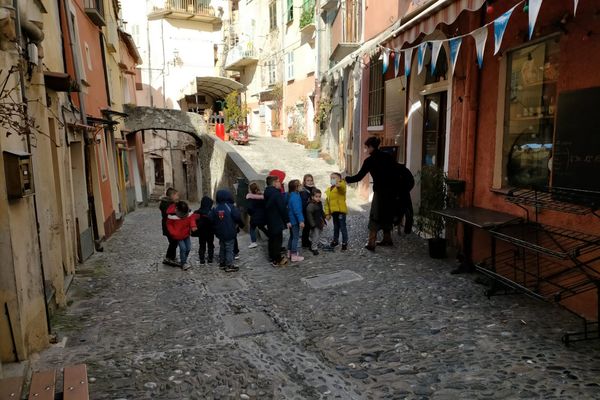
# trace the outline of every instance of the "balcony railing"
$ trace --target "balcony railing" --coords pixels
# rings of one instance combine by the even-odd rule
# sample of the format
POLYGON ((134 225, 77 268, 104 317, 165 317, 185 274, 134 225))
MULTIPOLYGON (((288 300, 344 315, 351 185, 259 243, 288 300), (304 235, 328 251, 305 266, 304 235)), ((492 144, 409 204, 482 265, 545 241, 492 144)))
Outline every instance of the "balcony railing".
POLYGON ((104 19, 104 15, 103 0, 85 0, 84 5, 85 12, 95 25, 100 26, 105 26, 106 24, 104 19))
POLYGON ((247 43, 243 44, 239 44, 233 47, 228 51, 226 60, 225 65, 225 70, 238 70, 242 69, 247 66, 258 62, 258 53, 254 47, 252 43, 247 43))
POLYGON ((149 19, 166 18, 196 20, 204 22, 216 22, 221 18, 215 14, 215 9, 210 5, 208 0, 165 0, 163 6, 154 6, 149 16, 149 19))

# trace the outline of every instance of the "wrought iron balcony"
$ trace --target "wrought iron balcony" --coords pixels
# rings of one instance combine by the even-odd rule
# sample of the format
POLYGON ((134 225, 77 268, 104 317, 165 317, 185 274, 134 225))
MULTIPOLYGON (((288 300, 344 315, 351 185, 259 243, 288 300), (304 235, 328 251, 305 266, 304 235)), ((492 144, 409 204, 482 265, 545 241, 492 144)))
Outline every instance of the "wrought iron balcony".
POLYGON ((228 51, 226 60, 225 65, 225 70, 234 70, 232 71, 240 70, 249 65, 254 64, 258 62, 258 54, 254 47, 252 43, 247 43, 243 44, 239 44, 233 47, 228 51))
POLYGON ((91 19, 94 24, 101 27, 106 25, 104 17, 104 13, 103 0, 85 0, 84 4, 84 8, 86 15, 91 19))
POLYGON ((208 0, 165 0, 163 6, 154 6, 148 17, 150 20, 164 18, 187 20, 203 22, 215 24, 219 23, 221 19, 216 13, 214 8, 210 5, 208 0))

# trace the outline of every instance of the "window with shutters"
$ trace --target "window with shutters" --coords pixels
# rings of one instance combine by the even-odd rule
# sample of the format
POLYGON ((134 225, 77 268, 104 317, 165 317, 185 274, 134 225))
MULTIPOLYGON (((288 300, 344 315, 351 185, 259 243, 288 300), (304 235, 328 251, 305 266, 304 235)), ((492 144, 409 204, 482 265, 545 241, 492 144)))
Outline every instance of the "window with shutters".
POLYGON ((277 28, 277 12, 276 1, 271 1, 269 4, 269 12, 270 30, 276 30, 277 28))
POLYGON ((287 21, 288 23, 293 21, 294 17, 293 8, 294 10, 293 4, 293 0, 287 0, 287 5, 286 9, 287 15, 287 21))
POLYGON ((383 70, 382 72, 383 65, 383 61, 378 59, 372 59, 370 65, 369 96, 368 127, 383 127, 384 111, 384 93, 383 70))
POLYGON ((294 53, 295 52, 291 51, 286 55, 286 80, 288 81, 293 80, 295 79, 294 70, 294 53))

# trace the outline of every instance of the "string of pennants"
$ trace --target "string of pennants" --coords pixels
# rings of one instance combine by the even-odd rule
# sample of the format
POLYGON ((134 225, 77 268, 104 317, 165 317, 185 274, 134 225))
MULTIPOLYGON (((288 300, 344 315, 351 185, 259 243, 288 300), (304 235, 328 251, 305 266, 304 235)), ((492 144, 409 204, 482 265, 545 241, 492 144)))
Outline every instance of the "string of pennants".
MULTIPOLYGON (((531 39, 533 34, 535 25, 543 0, 522 0, 500 16, 494 20, 475 30, 467 34, 460 35, 452 38, 440 40, 429 40, 412 47, 404 49, 393 49, 382 46, 379 46, 383 54, 383 73, 385 74, 389 67, 390 59, 390 55, 393 51, 394 57, 394 74, 397 78, 400 68, 401 53, 404 53, 404 69, 406 78, 410 75, 413 52, 417 50, 417 57, 418 75, 422 72, 427 46, 431 44, 431 65, 432 73, 434 73, 442 45, 447 41, 450 53, 450 60, 453 74, 463 39, 470 36, 475 40, 478 65, 480 69, 483 64, 483 55, 488 36, 488 28, 493 24, 495 50, 494 48, 494 56, 499 52, 505 31, 513 11, 518 7, 526 3, 527 5, 525 9, 528 13, 529 24, 528 29, 529 39, 531 39)), ((579 0, 574 0, 574 15, 576 15, 577 8, 579 0)))

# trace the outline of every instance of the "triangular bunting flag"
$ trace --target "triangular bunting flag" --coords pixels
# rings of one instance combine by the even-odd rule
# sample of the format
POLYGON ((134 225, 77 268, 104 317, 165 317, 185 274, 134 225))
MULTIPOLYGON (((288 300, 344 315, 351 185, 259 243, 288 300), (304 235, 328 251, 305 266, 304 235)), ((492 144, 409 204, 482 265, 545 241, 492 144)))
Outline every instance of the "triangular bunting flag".
POLYGON ((577 9, 579 0, 574 0, 574 16, 576 16, 577 9))
POLYGON ((441 48, 443 41, 439 40, 438 40, 430 42, 432 43, 431 69, 432 76, 435 73, 436 67, 437 62, 441 48))
POLYGON ((452 67, 452 74, 454 74, 454 72, 458 56, 462 41, 462 37, 457 37, 459 38, 454 38, 449 40, 450 58, 451 63, 452 67))
POLYGON ((387 71, 389 66, 389 61, 390 49, 386 48, 385 48, 382 53, 383 61, 383 73, 384 75, 387 71))
POLYGON ((404 64, 405 76, 407 77, 410 75, 411 69, 412 58, 413 48, 410 48, 403 51, 404 53, 404 64))
POLYGON ((418 47, 418 74, 420 74, 421 73, 423 68, 424 58, 428 42, 422 42, 418 47))
POLYGON ((529 24, 529 39, 531 39, 534 31, 534 27, 540 10, 541 6, 543 0, 528 0, 529 2, 528 6, 529 24))
POLYGON ((480 69, 483 63, 483 56, 487 39, 488 29, 487 25, 478 29, 471 33, 471 34, 475 40, 476 46, 477 58, 480 69))
POLYGON ((502 40, 508 23, 512 13, 516 7, 515 6, 509 10, 499 17, 494 21, 494 28, 495 46, 494 55, 498 53, 500 49, 502 40))
POLYGON ((400 66, 400 62, 401 54, 399 50, 400 49, 395 49, 394 52, 395 57, 394 58, 394 77, 396 78, 398 75, 400 66))

